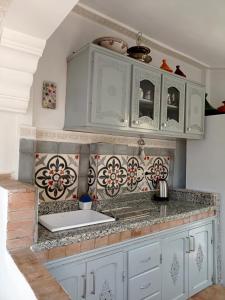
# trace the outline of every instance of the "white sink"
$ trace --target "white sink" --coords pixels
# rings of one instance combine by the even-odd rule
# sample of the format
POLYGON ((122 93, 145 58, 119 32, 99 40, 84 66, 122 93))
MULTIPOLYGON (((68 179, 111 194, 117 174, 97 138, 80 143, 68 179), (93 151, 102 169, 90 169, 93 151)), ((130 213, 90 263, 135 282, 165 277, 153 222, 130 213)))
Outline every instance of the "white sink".
POLYGON ((115 219, 113 218, 98 212, 91 210, 78 210, 74 211, 59 213, 44 215, 40 216, 39 219, 39 223, 45 227, 52 232, 53 232, 85 226, 90 225, 109 222, 115 221, 115 219))

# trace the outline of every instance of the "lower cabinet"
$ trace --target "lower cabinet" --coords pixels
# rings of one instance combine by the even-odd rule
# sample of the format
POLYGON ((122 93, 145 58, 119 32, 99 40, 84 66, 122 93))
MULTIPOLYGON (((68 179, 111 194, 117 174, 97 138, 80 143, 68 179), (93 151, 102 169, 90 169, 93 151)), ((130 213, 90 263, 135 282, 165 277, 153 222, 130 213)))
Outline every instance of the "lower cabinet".
POLYGON ((213 245, 212 224, 207 224, 209 225, 202 226, 189 231, 190 244, 189 263, 189 297, 197 293, 201 290, 212 284, 213 266, 213 245))
POLYGON ((212 224, 208 224, 196 228, 167 238, 162 241, 162 255, 163 259, 162 268, 163 275, 162 280, 162 300, 179 300, 186 299, 212 284, 213 266, 212 224))
POLYGON ((116 300, 114 299, 122 300, 124 299, 123 295, 124 295, 124 253, 117 253, 112 255, 97 259, 98 260, 89 261, 87 264, 87 295, 86 299, 89 300, 116 300))
POLYGON ((187 299, 187 290, 188 276, 187 272, 188 262, 188 258, 186 254, 187 249, 186 248, 187 232, 183 232, 181 233, 167 238, 162 241, 162 257, 163 261, 162 268, 162 299, 168 300, 177 299, 175 300, 187 299))
POLYGON ((51 266, 48 269, 61 285, 70 296, 72 300, 77 300, 86 299, 86 268, 85 263, 72 262, 66 263, 67 262, 63 263, 62 263, 51 266))
POLYGON ((151 236, 139 238, 138 241, 132 240, 112 248, 107 247, 106 253, 103 249, 99 251, 95 250, 87 255, 79 255, 47 263, 48 269, 70 295, 72 300, 180 300, 185 300, 213 283, 212 279, 213 275, 213 244, 212 221, 205 220, 198 223, 193 226, 188 225, 182 230, 178 228, 165 232, 161 232, 153 239, 151 236))

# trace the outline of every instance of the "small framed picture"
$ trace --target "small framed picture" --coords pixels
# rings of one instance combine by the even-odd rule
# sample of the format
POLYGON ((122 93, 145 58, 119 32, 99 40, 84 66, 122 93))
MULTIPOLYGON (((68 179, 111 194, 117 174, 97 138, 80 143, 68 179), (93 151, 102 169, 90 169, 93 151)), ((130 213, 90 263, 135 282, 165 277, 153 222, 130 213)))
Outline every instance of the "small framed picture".
POLYGON ((56 83, 48 81, 44 81, 43 83, 42 94, 42 106, 43 108, 54 109, 56 108, 56 83))

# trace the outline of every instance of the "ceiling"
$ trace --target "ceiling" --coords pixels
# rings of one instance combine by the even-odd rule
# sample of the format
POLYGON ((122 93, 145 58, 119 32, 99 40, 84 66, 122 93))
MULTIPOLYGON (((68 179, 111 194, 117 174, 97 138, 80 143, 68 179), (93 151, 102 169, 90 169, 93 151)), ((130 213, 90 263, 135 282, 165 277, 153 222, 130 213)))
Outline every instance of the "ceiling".
POLYGON ((142 0, 136 1, 132 0, 80 0, 80 3, 84 4, 92 8, 137 30, 142 32, 149 37, 156 40, 160 43, 166 44, 167 46, 183 53, 212 67, 225 67, 225 0, 142 0))

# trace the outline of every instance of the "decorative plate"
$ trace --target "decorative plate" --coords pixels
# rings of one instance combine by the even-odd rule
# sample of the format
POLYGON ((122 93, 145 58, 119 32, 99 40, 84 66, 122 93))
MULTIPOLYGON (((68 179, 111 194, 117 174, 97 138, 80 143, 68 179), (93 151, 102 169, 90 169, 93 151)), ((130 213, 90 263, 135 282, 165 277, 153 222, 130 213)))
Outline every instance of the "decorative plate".
POLYGON ((124 54, 126 53, 128 48, 128 44, 124 41, 121 39, 113 37, 101 37, 97 39, 92 42, 94 43, 101 46, 109 49, 119 53, 124 54))

